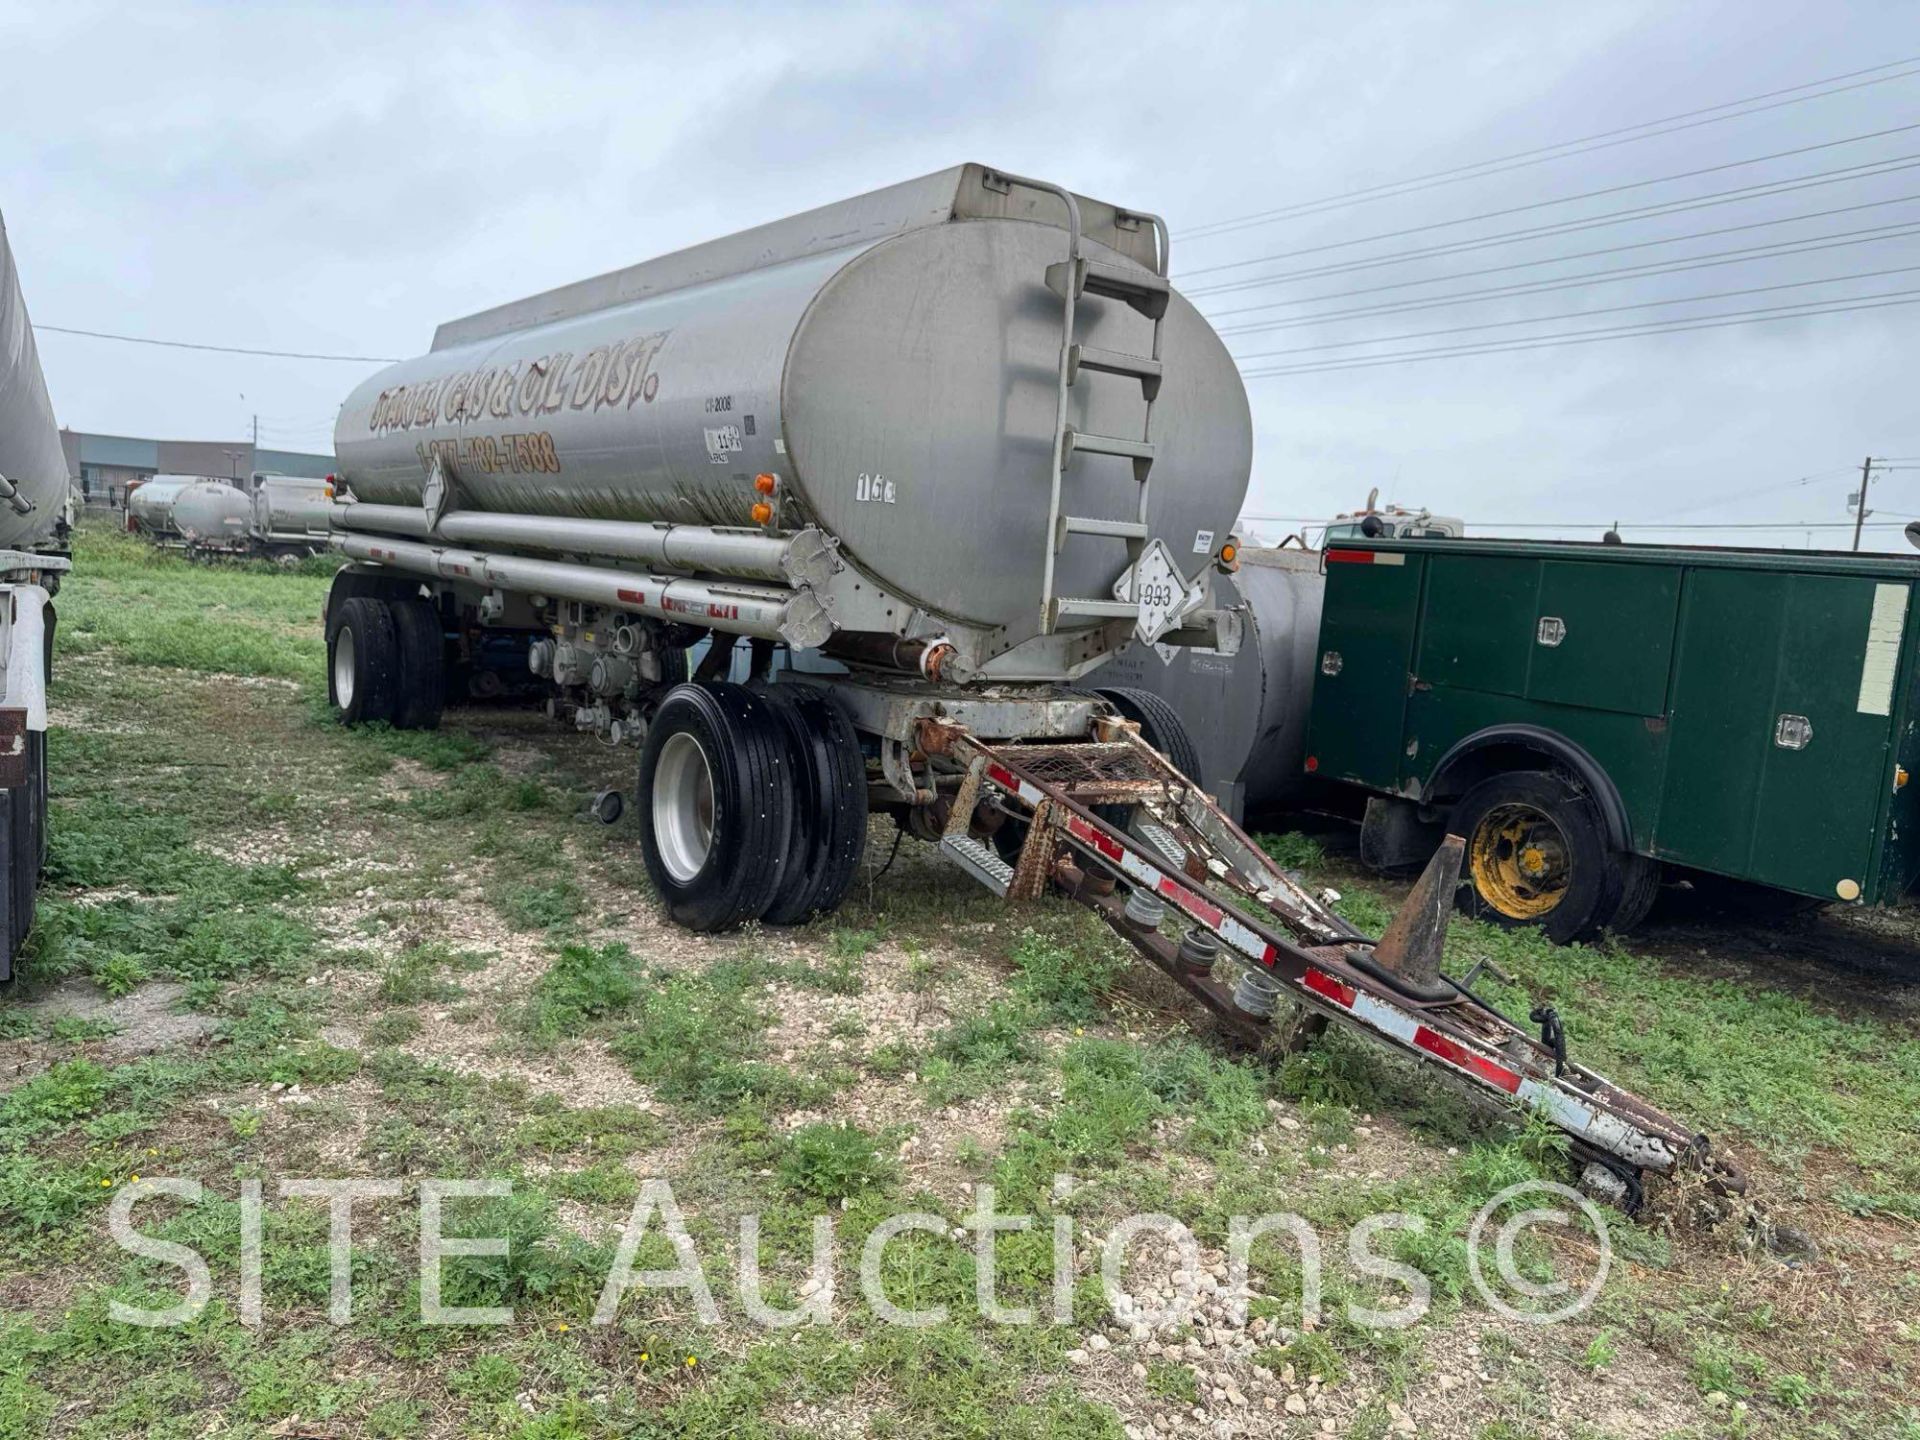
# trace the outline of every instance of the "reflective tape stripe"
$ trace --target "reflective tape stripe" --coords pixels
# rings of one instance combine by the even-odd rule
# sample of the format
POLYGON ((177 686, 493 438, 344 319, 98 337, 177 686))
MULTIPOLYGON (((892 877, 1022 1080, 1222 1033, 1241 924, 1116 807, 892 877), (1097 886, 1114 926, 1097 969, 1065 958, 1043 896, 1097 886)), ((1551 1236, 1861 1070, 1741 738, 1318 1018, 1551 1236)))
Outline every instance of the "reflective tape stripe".
POLYGON ((1356 993, 1352 987, 1317 969, 1309 967, 1304 977, 1306 988, 1346 1008, 1352 1008, 1356 993))
POLYGON ((1515 1072, 1476 1054, 1461 1044, 1423 1025, 1416 1027, 1413 1038, 1415 1046, 1460 1068, 1511 1094, 1518 1094, 1521 1077, 1515 1072))

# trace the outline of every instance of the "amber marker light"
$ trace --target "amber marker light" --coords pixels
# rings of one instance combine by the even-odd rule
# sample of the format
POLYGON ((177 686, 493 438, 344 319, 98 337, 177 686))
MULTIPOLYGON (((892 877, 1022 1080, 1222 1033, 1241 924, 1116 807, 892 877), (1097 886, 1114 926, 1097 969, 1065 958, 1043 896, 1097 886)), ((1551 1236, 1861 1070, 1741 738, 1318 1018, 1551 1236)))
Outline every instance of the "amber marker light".
POLYGON ((764 496, 771 496, 775 491, 777 484, 777 477, 770 473, 759 473, 754 480, 754 487, 758 493, 764 496))
POLYGON ((754 503, 751 509, 751 517, 756 524, 765 525, 772 519, 772 507, 764 501, 754 503))

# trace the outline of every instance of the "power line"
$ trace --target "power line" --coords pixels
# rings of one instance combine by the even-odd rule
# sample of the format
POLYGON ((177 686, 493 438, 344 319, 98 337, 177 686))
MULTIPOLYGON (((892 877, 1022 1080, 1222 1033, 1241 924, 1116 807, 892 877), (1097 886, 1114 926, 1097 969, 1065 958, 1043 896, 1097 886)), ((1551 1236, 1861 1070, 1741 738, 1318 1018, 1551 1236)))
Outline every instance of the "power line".
MULTIPOLYGON (((1600 269, 1550 280, 1522 282, 1418 300, 1403 300, 1266 321, 1216 327, 1216 334, 1231 336, 1313 325, 1322 321, 1400 313, 1472 303, 1483 299, 1527 296, 1742 263, 1751 260, 1781 258, 1920 234, 1920 225, 1908 224, 1875 227, 1832 235, 1717 252, 1682 260, 1600 269)), ((1329 295, 1274 302, 1230 314, 1311 303, 1337 297, 1329 295)), ((1405 287, 1397 284, 1344 294, 1364 294, 1405 287)), ((1514 267, 1492 267, 1502 271, 1514 267)))
POLYGON ((1897 299, 1893 296, 1920 295, 1920 291, 1899 291, 1862 299, 1862 303, 1828 306, 1823 308, 1779 307, 1794 313, 1742 312, 1747 318, 1719 318, 1661 322, 1640 326, 1614 327, 1481 345, 1446 347, 1381 356, 1335 360, 1241 372, 1244 379, 1373 367, 1377 365, 1510 352, 1696 330, 1866 310, 1893 308, 1920 303, 1920 299, 1897 299))
POLYGON ((1421 332, 1415 332, 1249 353, 1237 356, 1236 360, 1255 360, 1285 355, 1444 336, 1498 328, 1547 323, 1675 305, 1697 303, 1818 285, 1911 273, 1920 269, 1920 265, 1898 267, 1718 292, 1713 292, 1631 304, 1451 327, 1421 332))
POLYGON ((1288 206, 1206 223, 1176 234, 1175 239, 1199 239, 1283 219, 1467 181, 1664 135, 1905 78, 1920 71, 1910 70, 1844 85, 1836 83, 1920 62, 1920 55, 1873 67, 1654 120, 1469 164, 1288 206), (1829 85, 1837 87, 1817 95, 1800 95, 1792 99, 1774 99, 1829 85), (1755 108, 1726 116, 1714 113, 1752 104, 1755 108), (1635 131, 1654 132, 1636 136, 1635 131))
POLYGON ((322 361, 393 364, 398 362, 394 357, 311 353, 194 343, 134 336, 46 324, 34 323, 35 332, 47 332, 158 347, 242 355, 322 361))
POLYGON ((1622 183, 1572 195, 1527 203, 1475 214, 1273 253, 1265 256, 1178 271, 1178 278, 1241 268, 1271 260, 1313 254, 1500 218, 1659 185, 1859 143, 1920 129, 1920 121, 1885 129, 1657 177, 1622 183))
MULTIPOLYGON (((1920 156, 1911 153, 1884 160, 1770 182, 1762 182, 1704 196, 1617 211, 1573 221, 1555 223, 1302 270, 1196 287, 1184 292, 1191 296, 1259 288, 1286 280, 1375 268, 1408 260, 1454 254, 1530 239, 1549 237, 1789 193, 1911 169, 1920 164, 1920 156)), ((1283 258, 1277 254, 1263 259, 1283 258)))
MULTIPOLYGON (((1222 318, 1315 301, 1380 293, 1581 260, 1796 223, 1920 200, 1920 193, 1767 220, 1720 227, 1668 237, 1616 245, 1442 275, 1426 277, 1296 299, 1276 301, 1213 312, 1211 318, 1222 318)), ((1306 271, 1286 276, 1268 277, 1274 283, 1291 278, 1316 276, 1323 271, 1306 271)), ((1242 285, 1224 288, 1249 288, 1242 285)), ((1800 243, 1784 241, 1776 244, 1800 243)))

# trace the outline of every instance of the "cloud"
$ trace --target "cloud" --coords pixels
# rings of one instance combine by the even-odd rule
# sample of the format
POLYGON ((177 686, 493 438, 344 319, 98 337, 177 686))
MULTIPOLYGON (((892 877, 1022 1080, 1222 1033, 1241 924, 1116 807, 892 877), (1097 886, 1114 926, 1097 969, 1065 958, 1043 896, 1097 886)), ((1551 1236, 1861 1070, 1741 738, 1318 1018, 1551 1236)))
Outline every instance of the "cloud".
MULTIPOLYGON (((424 349, 439 321, 966 159, 984 160, 1167 215, 1176 229, 1397 179, 1897 58, 1906 24, 1895 6, 1446 4, 688 5, 26 5, 0 0, 0 49, 8 79, 0 188, 34 315, 45 322, 222 343, 404 355, 424 349)), ((1920 454, 1895 343, 1911 329, 1904 310, 1883 311, 1458 360, 1248 380, 1258 434, 1250 509, 1313 516, 1349 506, 1379 483, 1395 497, 1487 521, 1655 515, 1702 480, 1762 486, 1875 450, 1920 454)), ((1321 264, 1528 223, 1527 215, 1362 246, 1350 240, 1900 123, 1910 81, 1451 186, 1208 238, 1176 240, 1176 269, 1340 242, 1321 264)), ((237 436, 258 412, 269 442, 312 445, 362 372, 354 367, 188 355, 50 335, 41 344, 61 419, 85 429, 237 436)), ((1510 338, 1633 320, 1634 314, 1548 322, 1540 317, 1920 261, 1910 237, 1813 257, 1236 337, 1240 354, 1527 319, 1479 337, 1510 338)), ((1898 176, 1563 238, 1291 283, 1233 298, 1246 305, 1417 278, 1409 299, 1492 282, 1451 279, 1471 268, 1906 193, 1898 176)), ((1920 142, 1887 141, 1667 187, 1644 198, 1665 199, 1912 151, 1920 142)), ((1892 277, 1747 301, 1753 305, 1898 288, 1892 277)), ((1756 498, 1768 519, 1812 516, 1805 488, 1756 498)), ((1328 359, 1445 342, 1439 337, 1303 353, 1328 359)), ((1875 221, 1871 216, 1758 232, 1761 239, 1875 221)), ((1643 312, 1652 319, 1743 307, 1734 301, 1643 312)), ((1544 278, 1613 263, 1601 258, 1520 272, 1544 278)), ((1639 193, 1544 214, 1593 217, 1639 193)), ((1920 204, 1879 213, 1920 220, 1920 204)))

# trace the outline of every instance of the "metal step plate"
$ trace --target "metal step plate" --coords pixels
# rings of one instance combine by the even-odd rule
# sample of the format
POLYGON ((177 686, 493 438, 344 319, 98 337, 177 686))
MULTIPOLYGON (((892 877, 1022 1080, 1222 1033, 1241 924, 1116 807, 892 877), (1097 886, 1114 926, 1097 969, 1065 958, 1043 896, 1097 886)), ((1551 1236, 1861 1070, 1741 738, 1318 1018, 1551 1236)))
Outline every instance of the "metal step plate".
POLYGON ((942 839, 938 847, 941 854, 1003 898, 1010 892, 1014 874, 1013 867, 1003 860, 990 844, 967 836, 947 836, 942 839))

